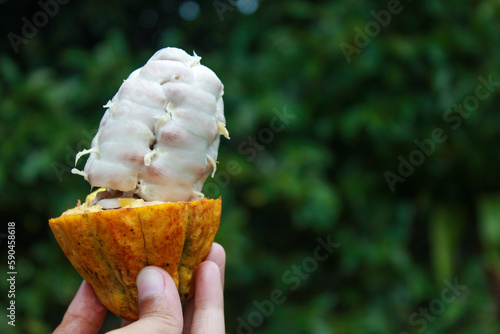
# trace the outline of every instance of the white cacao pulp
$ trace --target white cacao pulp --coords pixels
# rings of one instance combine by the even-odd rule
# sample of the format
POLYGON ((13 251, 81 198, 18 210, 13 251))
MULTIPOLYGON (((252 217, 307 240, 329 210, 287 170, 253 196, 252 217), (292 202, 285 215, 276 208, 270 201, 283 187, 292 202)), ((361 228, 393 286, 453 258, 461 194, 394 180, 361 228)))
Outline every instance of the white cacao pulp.
POLYGON ((106 110, 90 149, 78 153, 75 164, 82 155, 90 154, 83 171, 73 169, 73 173, 82 175, 92 186, 105 187, 112 193, 121 192, 127 196, 139 197, 147 201, 158 201, 169 202, 194 200, 203 197, 201 190, 208 175, 215 172, 220 135, 230 138, 225 126, 223 99, 223 85, 213 71, 200 64, 200 59, 197 55, 191 56, 181 49, 173 48, 165 48, 156 52, 143 67, 136 70, 126 79, 115 96, 105 106, 106 110))

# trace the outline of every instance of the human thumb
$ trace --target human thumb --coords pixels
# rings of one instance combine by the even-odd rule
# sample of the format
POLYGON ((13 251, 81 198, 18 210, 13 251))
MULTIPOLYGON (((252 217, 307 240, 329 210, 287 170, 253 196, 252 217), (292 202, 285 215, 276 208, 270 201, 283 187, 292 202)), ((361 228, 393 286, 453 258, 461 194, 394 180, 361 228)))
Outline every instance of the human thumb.
POLYGON ((183 319, 182 308, 177 288, 171 276, 165 271, 157 267, 150 266, 142 269, 137 277, 137 286, 140 312, 138 320, 117 331, 121 334, 142 332, 154 334, 157 333, 182 333, 183 325, 183 319))

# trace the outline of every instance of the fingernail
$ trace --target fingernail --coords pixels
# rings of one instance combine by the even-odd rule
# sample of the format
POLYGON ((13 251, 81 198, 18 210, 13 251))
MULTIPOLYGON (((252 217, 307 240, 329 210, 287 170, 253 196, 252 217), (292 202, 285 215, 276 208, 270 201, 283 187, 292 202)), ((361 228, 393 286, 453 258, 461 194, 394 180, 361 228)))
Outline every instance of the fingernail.
POLYGON ((137 278, 137 285, 139 301, 151 295, 163 293, 164 289, 164 281, 163 277, 160 272, 153 268, 146 267, 140 272, 137 278))

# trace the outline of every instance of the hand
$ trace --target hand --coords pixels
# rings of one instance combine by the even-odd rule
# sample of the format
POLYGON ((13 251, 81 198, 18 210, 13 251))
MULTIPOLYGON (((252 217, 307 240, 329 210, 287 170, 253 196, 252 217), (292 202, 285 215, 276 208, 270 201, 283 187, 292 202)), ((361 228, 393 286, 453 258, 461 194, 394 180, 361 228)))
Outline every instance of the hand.
MULTIPOLYGON (((196 334, 200 333, 209 334, 225 334, 223 303, 223 294, 225 259, 225 252, 221 245, 214 243, 208 256, 198 267, 196 278, 196 285, 194 297, 187 303, 184 314, 177 289, 173 280, 167 272, 157 267, 150 266, 142 269, 137 278, 137 283, 140 313, 138 320, 134 322, 122 321, 122 327, 108 333, 117 334, 148 333, 196 334)), ((93 334, 98 333, 106 313, 106 309, 98 299, 89 283, 83 282, 64 316, 62 321, 53 334, 93 334)))

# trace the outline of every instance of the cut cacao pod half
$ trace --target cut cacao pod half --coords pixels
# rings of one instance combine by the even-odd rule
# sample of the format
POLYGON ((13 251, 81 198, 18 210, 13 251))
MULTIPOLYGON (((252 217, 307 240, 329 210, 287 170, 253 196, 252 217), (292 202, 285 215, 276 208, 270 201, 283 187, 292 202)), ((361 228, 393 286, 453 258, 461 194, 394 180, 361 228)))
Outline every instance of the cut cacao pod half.
MULTIPOLYGON (((209 199, 205 198, 197 201, 164 203, 152 202, 143 202, 143 206, 138 206, 137 201, 131 200, 129 204, 117 209, 103 210, 93 205, 90 210, 83 210, 81 205, 67 211, 61 217, 48 220, 50 227, 63 252, 80 275, 91 284, 96 294, 105 307, 119 317, 129 320, 137 320, 139 312, 136 282, 136 277, 141 269, 149 265, 161 267, 171 275, 178 289, 182 303, 191 298, 194 292, 194 277, 197 267, 208 254, 219 226, 221 211, 221 199, 209 199)), ((87 197, 86 203, 92 202, 95 192, 87 197)))

